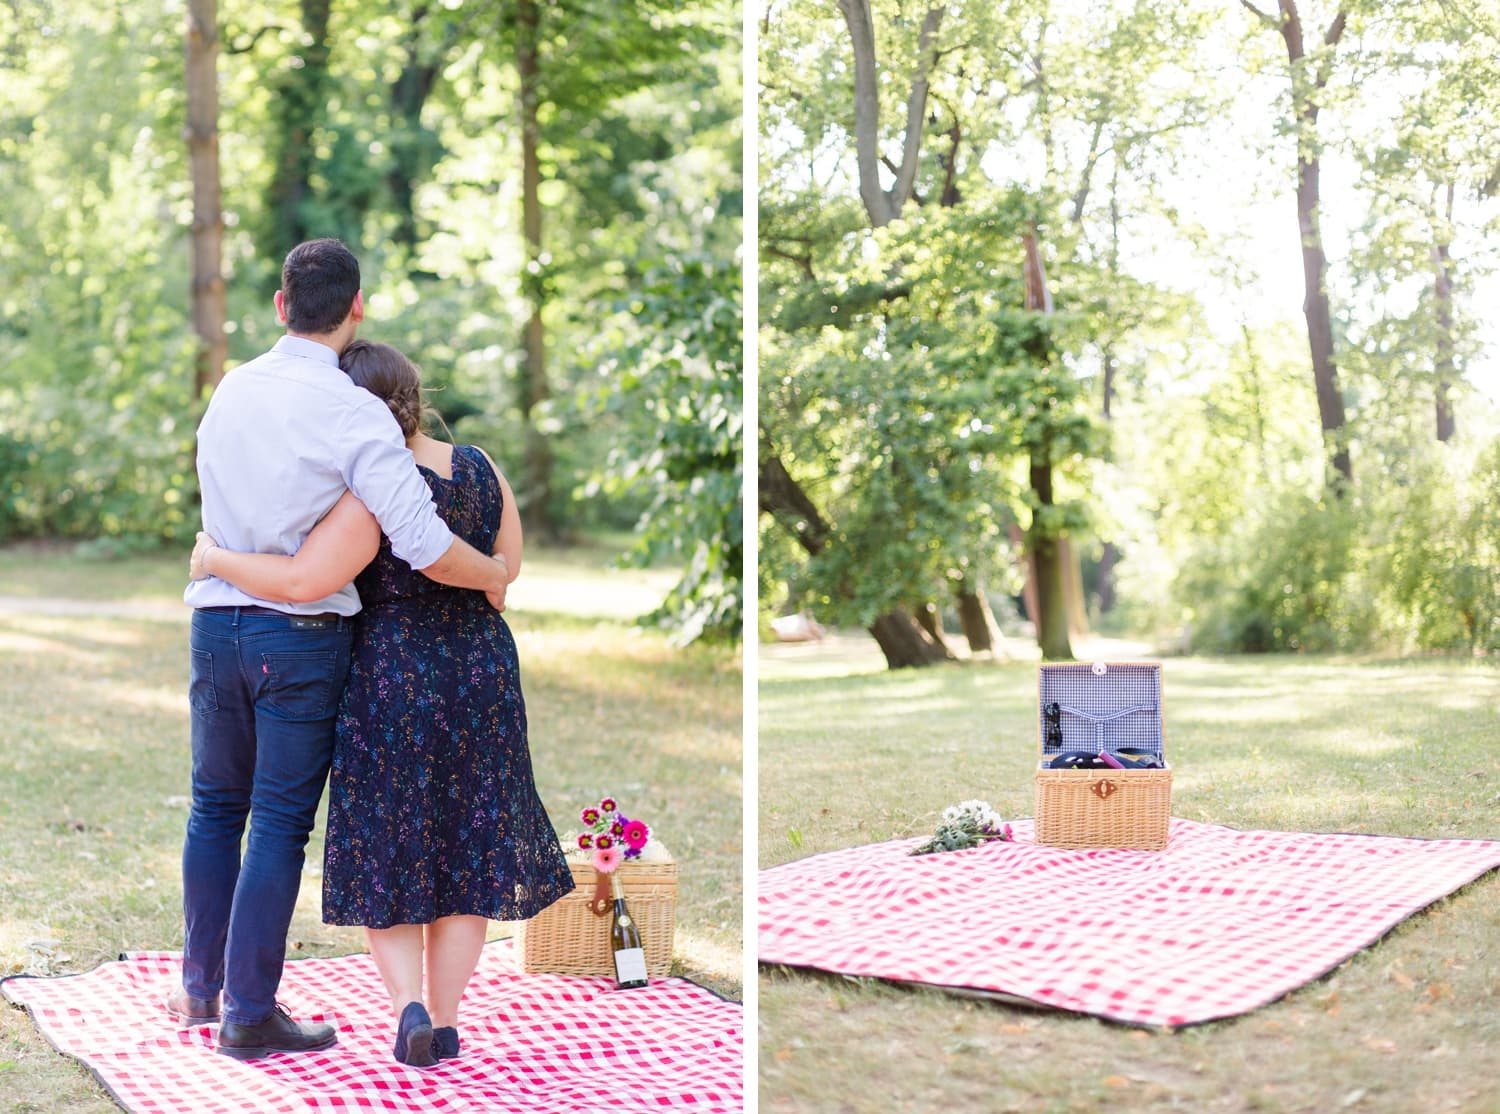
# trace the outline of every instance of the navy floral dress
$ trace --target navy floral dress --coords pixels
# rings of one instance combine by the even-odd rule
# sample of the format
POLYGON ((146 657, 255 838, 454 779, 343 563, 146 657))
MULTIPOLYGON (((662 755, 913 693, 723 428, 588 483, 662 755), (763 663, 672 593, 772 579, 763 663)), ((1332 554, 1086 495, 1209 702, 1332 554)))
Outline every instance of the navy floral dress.
MULTIPOLYGON (((501 920, 526 920, 575 888, 560 845, 534 786, 516 644, 506 623, 481 592, 445 587, 414 571, 393 554, 384 538, 378 555, 355 581, 363 606, 356 629, 349 680, 340 709, 330 783, 323 894, 325 923, 383 928, 398 924, 425 924, 443 916, 466 914, 501 920)), ((455 448, 451 481, 423 468, 440 515, 457 536, 489 553, 501 518, 502 490, 486 458, 472 445, 455 448)))

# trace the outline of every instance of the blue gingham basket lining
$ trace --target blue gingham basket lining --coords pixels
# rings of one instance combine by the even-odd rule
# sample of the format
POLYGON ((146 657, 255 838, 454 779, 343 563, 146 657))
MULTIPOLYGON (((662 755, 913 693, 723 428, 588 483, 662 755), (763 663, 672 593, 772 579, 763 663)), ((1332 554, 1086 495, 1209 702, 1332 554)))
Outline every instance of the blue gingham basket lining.
POLYGON ((1160 670, 1156 665, 1109 665, 1104 676, 1096 676, 1089 665, 1040 666, 1039 736, 1044 754, 1055 754, 1064 751, 1085 751, 1097 753, 1102 749, 1139 748, 1163 755, 1160 670), (1062 746, 1046 746, 1045 706, 1054 700, 1061 705, 1062 746))

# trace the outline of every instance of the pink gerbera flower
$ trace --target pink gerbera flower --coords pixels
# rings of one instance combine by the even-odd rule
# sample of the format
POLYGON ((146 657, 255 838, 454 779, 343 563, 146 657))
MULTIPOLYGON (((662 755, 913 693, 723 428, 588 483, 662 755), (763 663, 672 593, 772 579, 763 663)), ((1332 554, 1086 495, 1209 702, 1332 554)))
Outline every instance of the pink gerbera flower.
POLYGON ((610 835, 606 834, 602 834, 597 837, 596 843, 596 847, 601 850, 605 850, 613 847, 614 841, 610 835))
POLYGON ((585 808, 581 814, 581 821, 586 825, 592 826, 598 822, 600 818, 599 810, 594 808, 585 808))
POLYGON ((612 798, 606 797, 601 802, 599 808, 606 813, 610 813, 616 811, 617 807, 616 801, 612 798))
POLYGON ((610 873, 618 867, 622 859, 622 852, 618 848, 610 847, 595 850, 592 859, 592 863, 596 870, 602 873, 610 873))
POLYGON ((578 836, 578 845, 580 849, 588 850, 592 848, 593 844, 593 836, 588 833, 584 833, 578 836))
POLYGON ((644 822, 637 820, 632 820, 624 827, 623 838, 628 847, 634 851, 639 851, 645 846, 649 839, 650 831, 648 827, 644 822))

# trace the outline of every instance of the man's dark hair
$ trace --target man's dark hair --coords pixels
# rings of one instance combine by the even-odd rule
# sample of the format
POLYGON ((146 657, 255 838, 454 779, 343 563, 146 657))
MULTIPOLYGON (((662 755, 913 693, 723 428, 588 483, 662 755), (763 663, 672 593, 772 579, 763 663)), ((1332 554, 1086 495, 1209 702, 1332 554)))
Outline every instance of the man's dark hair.
POLYGON ((287 256, 282 269, 283 306, 288 329, 296 333, 320 335, 332 332, 346 319, 361 285, 359 262, 343 243, 336 239, 326 238, 299 243, 287 256))

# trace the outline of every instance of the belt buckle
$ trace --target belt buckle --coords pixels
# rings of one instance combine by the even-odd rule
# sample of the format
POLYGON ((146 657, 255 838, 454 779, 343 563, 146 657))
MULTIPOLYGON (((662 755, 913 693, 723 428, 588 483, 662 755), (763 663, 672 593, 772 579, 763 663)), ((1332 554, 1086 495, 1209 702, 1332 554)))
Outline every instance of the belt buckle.
POLYGON ((294 630, 319 630, 326 629, 332 625, 334 621, 328 618, 301 616, 294 615, 289 617, 290 621, 290 628, 294 630))

